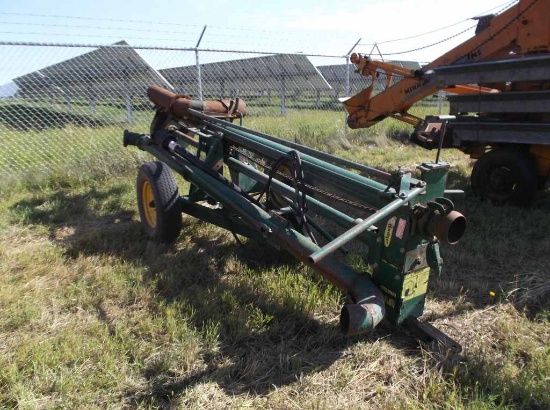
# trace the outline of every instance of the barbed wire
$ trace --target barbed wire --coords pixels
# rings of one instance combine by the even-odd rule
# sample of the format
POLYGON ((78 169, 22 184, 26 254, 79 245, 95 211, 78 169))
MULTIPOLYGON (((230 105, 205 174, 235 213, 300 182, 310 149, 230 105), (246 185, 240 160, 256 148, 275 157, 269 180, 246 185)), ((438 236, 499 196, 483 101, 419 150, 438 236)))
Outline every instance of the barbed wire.
MULTIPOLYGON (((35 35, 43 37, 46 36, 65 37, 88 38, 92 37, 97 38, 113 39, 118 41, 125 40, 144 40, 150 42, 159 41, 166 42, 195 43, 196 39, 173 38, 144 37, 136 36, 122 36, 99 34, 78 34, 34 32, 0 31, 0 34, 25 35, 35 35)), ((251 41, 244 42, 232 41, 219 41, 208 39, 202 42, 214 45, 243 46, 251 46, 251 41)), ((312 51, 304 51, 302 52, 296 52, 296 54, 300 54, 322 56, 332 56, 334 55, 318 54, 312 51)), ((278 47, 287 47, 287 43, 278 45, 278 47)), ((41 44, 41 42, 34 42, 37 44, 41 44)), ((248 51, 254 52, 256 51, 246 50, 248 51)), ((275 54, 275 51, 270 52, 275 54)), ((272 45, 271 47, 277 47, 272 45)), ((194 47, 190 48, 194 50, 194 47)), ((234 48, 232 51, 236 51, 234 48)))
MULTIPOLYGON (((136 28, 80 25, 74 24, 62 24, 0 21, 4 25, 18 25, 48 27, 58 27, 74 29, 96 29, 100 30, 179 34, 189 36, 197 36, 198 32, 175 31, 159 30, 143 28, 136 28)), ((105 17, 90 17, 70 15, 29 13, 7 12, 0 12, 0 15, 46 18, 51 18, 124 23, 156 25, 166 26, 166 22, 132 19, 117 19, 105 17)), ((1 31, 0 34, 31 35, 49 35, 53 36, 82 37, 91 36, 103 38, 125 38, 135 40, 162 41, 192 41, 196 39, 184 39, 125 36, 112 36, 101 34, 45 33, 14 31, 1 31)), ((254 38, 260 40, 273 40, 279 42, 287 40, 296 41, 295 33, 288 32, 240 27, 227 27, 214 25, 207 28, 214 29, 271 34, 273 36, 261 36, 255 35, 254 38), (290 33, 290 37, 282 37, 281 33, 290 33)), ((465 19, 455 23, 426 32, 402 38, 387 40, 375 43, 360 43, 359 46, 369 46, 392 43, 416 38, 435 33, 463 23, 469 19, 465 19)), ((212 44, 223 44, 237 46, 250 44, 250 37, 246 43, 241 42, 221 41, 211 40, 212 37, 235 38, 243 38, 239 35, 213 32, 209 30, 206 34, 205 40, 212 44)), ((458 34, 432 44, 403 52, 387 53, 389 55, 405 54, 434 46, 463 33, 458 34)), ((170 22, 170 26, 202 28, 202 25, 170 22)), ((498 8, 506 9, 511 4, 518 0, 512 0, 479 14, 482 15, 498 8)), ((312 34, 301 33, 300 38, 319 38, 319 33, 312 34)), ((346 35, 331 32, 326 35, 332 38, 336 36, 350 38, 346 35)))
POLYGON ((442 31, 446 29, 463 23, 469 20, 470 19, 465 19, 456 23, 443 27, 426 32, 406 37, 378 42, 374 43, 361 43, 357 45, 364 46, 372 46, 376 45, 387 44, 402 41, 416 38, 420 37, 437 32, 442 31))
MULTIPOLYGON (((108 38, 121 40, 121 36, 115 36, 96 34, 79 34, 57 33, 31 32, 2 31, 0 31, 0 34, 7 34, 30 35, 50 36, 71 37, 89 37, 108 38)), ((128 36, 124 36, 124 39, 151 40, 165 41, 169 41, 174 42, 178 39, 171 38, 160 38, 142 37, 128 36)), ((194 40, 188 40, 193 42, 194 40)), ((183 39, 179 39, 181 41, 183 39)), ((36 43, 39 44, 39 42, 36 43)))
POLYGON ((396 52, 388 53, 380 53, 384 56, 399 55, 406 54, 426 49, 440 44, 450 40, 459 36, 473 29, 477 26, 477 24, 475 25, 470 27, 458 33, 453 35, 446 38, 430 44, 413 49, 405 51, 396 52))
POLYGON ((486 15, 490 12, 496 9, 500 9, 496 11, 496 14, 498 14, 510 7, 513 4, 517 3, 520 0, 512 0, 497 6, 496 6, 490 9, 476 15, 472 18, 480 17, 486 15))
MULTIPOLYGON (((433 43, 413 49, 404 51, 388 53, 381 53, 382 56, 402 55, 426 49, 443 43, 459 36, 477 27, 477 24, 476 24, 451 36, 433 43)), ((517 3, 517 0, 513 0, 493 8, 484 12, 483 14, 498 8, 501 7, 497 13, 499 13, 508 8, 513 4, 517 3)), ((469 18, 458 23, 439 29, 434 30, 430 32, 419 35, 409 37, 404 39, 409 39, 422 36, 422 35, 431 33, 445 29, 464 22, 470 20, 469 18)), ((403 40, 401 39, 398 40, 376 43, 376 45, 393 42, 403 40)))
MULTIPOLYGON (((110 48, 119 49, 124 48, 138 50, 180 51, 191 52, 191 51, 228 53, 241 54, 271 55, 280 54, 280 51, 271 51, 224 49, 205 48, 185 47, 170 47, 160 46, 138 45, 109 45, 93 43, 67 43, 45 42, 15 41, 0 41, 0 46, 17 46, 40 47, 78 48, 110 48)), ((284 54, 295 55, 302 55, 310 57, 341 58, 346 58, 345 55, 314 53, 292 52, 284 52, 284 54)))
MULTIPOLYGON (((243 38, 239 35, 214 32, 220 29, 238 31, 244 31, 258 33, 272 33, 274 36, 254 36, 254 40, 267 40, 271 39, 281 43, 287 40, 295 41, 297 36, 281 37, 282 31, 263 30, 240 27, 207 26, 215 31, 207 31, 205 41, 214 45, 228 45, 234 47, 251 44, 250 37, 246 42, 230 41, 219 41, 211 38, 243 38)), ((73 29, 93 29, 100 30, 141 32, 148 33, 166 33, 190 36, 197 36, 199 32, 157 30, 148 28, 95 26, 90 25, 18 22, 0 21, 5 26, 10 24, 17 25, 48 27, 57 27, 73 29)), ((196 38, 171 38, 128 36, 118 36, 103 34, 52 33, 27 31, 6 31, 0 31, 0 34, 26 35, 33 36, 59 36, 83 38, 92 36, 100 38, 113 39, 145 40, 152 42, 158 41, 163 42, 171 41, 188 42, 194 41, 196 38)), ((104 17, 99 18, 95 17, 72 16, 68 15, 4 12, 0 12, 0 15, 5 15, 46 18, 60 18, 78 20, 136 23, 142 24, 159 24, 166 25, 166 22, 161 22, 130 19, 116 19, 104 17)), ((375 43, 360 43, 359 46, 369 46, 392 43, 417 38, 445 30, 463 23, 470 19, 466 19, 455 23, 426 32, 406 37, 383 41, 375 43)), ((409 50, 383 54, 388 56, 406 54, 432 47, 456 37, 472 29, 471 27, 458 33, 436 42, 409 50)), ((500 12, 519 0, 512 0, 479 14, 482 15, 499 8, 500 12)), ((170 26, 191 27, 205 27, 200 25, 170 22, 170 26)), ((319 33, 313 34, 301 33, 300 37, 319 37, 319 33)), ((330 37, 334 37, 334 33, 330 33, 330 37)), ((304 47, 302 44, 295 47, 304 47)))
MULTIPOLYGON (((0 15, 10 15, 28 17, 54 18, 73 19, 84 20, 107 21, 119 23, 122 22, 136 23, 151 24, 159 24, 166 25, 166 21, 162 22, 149 21, 143 20, 124 19, 104 18, 106 17, 99 18, 95 17, 73 16, 64 15, 46 14, 27 13, 9 12, 0 12, 0 15)), ((170 26, 204 27, 201 25, 185 24, 170 21, 170 26)))
MULTIPOLYGON (((480 48, 485 46, 487 43, 491 41, 502 33, 511 25, 516 21, 532 7, 538 0, 534 0, 526 7, 522 9, 524 10, 519 11, 511 20, 490 37, 483 42, 484 43, 478 44, 477 43, 476 48, 480 48)), ((454 63, 467 56, 468 54, 469 53, 465 53, 461 58, 456 59, 453 63, 454 63)))
MULTIPOLYGON (((199 33, 194 32, 190 32, 167 30, 158 30, 134 28, 125 28, 100 26, 78 25, 53 24, 47 23, 38 23, 16 22, 0 21, 0 24, 7 25, 34 26, 79 29, 93 29, 115 31, 125 31, 170 34, 182 34, 191 36, 195 36, 199 33)), ((236 35, 206 31, 206 40, 209 41, 208 37, 218 37, 243 39, 242 35, 236 35)), ((283 37, 279 36, 270 37, 264 36, 255 36, 255 39, 275 39, 279 41, 284 40, 296 41, 296 36, 290 37, 283 37)), ((0 32, 0 33, 9 34, 38 34, 35 32, 5 32, 0 32)), ((243 43, 223 42, 225 44, 245 44, 243 43)), ((39 34, 47 35, 51 33, 44 32, 39 34)), ((51 35, 61 35, 59 32, 51 35)), ((156 40, 158 38, 149 38, 152 40, 156 40)), ((250 39, 247 38, 248 44, 250 39)), ((216 43, 222 43, 222 42, 213 42, 216 43)), ((96 34, 89 34, 94 36, 96 34)), ((216 26, 212 26, 213 29, 216 26)), ((69 36, 72 34, 66 34, 69 36)))
POLYGON ((9 25, 39 26, 40 27, 54 27, 61 28, 94 29, 107 30, 114 31, 112 30, 144 32, 157 33, 166 33, 179 34, 194 35, 198 34, 195 32, 191 32, 160 30, 142 29, 134 28, 112 27, 99 26, 77 25, 54 24, 46 23, 41 23, 19 22, 0 21, 0 24, 9 25))
MULTIPOLYGON (((120 23, 121 22, 129 23, 152 24, 166 26, 166 22, 139 20, 120 19, 102 18, 60 15, 56 15, 24 13, 0 12, 0 15, 11 15, 27 17, 54 18, 58 18, 84 20, 107 21, 120 23)), ((282 32, 290 34, 293 32, 288 31, 259 29, 240 27, 209 25, 206 27, 212 29, 212 28, 224 30, 241 31, 260 33, 271 33, 275 36, 268 38, 273 38, 278 39, 282 32)), ((185 24, 170 22, 170 26, 180 26, 201 28, 202 29, 205 25, 185 24)), ((318 33, 314 34, 303 33, 301 36, 306 37, 318 38, 319 37, 318 33)), ((349 34, 340 34, 330 33, 330 37, 338 36, 345 37, 349 37, 349 34)), ((224 35, 228 37, 233 35, 224 35)), ((219 34, 219 36, 223 36, 223 34, 219 34)), ((79 26, 75 26, 76 29, 79 26)), ((239 37, 236 34, 235 37, 239 37)))

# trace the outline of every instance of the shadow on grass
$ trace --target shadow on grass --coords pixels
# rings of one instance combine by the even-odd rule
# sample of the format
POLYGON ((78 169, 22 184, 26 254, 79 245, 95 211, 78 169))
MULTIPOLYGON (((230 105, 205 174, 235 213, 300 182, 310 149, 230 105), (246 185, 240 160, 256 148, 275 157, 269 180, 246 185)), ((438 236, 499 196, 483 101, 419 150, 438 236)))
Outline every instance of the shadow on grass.
POLYGON ((53 128, 62 128, 68 124, 72 124, 83 127, 100 127, 108 125, 104 121, 96 119, 88 115, 70 113, 54 109, 43 107, 35 107, 22 104, 9 104, 11 105, 0 106, 0 122, 12 129, 26 131, 32 129, 41 130, 53 128))
MULTIPOLYGON (((194 313, 192 320, 195 329, 203 334, 207 333, 209 324, 217 324, 217 348, 207 352, 202 356, 203 366, 185 377, 176 377, 168 372, 145 371, 148 385, 128 391, 126 397, 132 403, 142 405, 167 405, 189 388, 199 384, 214 383, 225 391, 228 396, 243 394, 264 395, 277 388, 300 381, 302 377, 328 369, 336 362, 344 359, 344 351, 359 341, 373 342, 391 332, 389 326, 383 325, 369 335, 350 338, 342 335, 335 321, 316 320, 307 305, 307 295, 274 294, 273 286, 262 286, 263 277, 257 278, 263 272, 276 270, 264 280, 276 280, 290 270, 297 275, 310 275, 303 266, 288 254, 277 252, 265 244, 248 242, 242 247, 222 239, 217 242, 195 237, 186 237, 187 244, 183 250, 156 255, 150 260, 148 278, 155 286, 155 294, 170 302, 175 301, 191 308, 194 313)), ((313 273, 307 286, 328 287, 327 282, 313 273)), ((393 342, 405 349, 412 339, 398 338, 393 342)), ((197 229, 193 223, 184 227, 184 232, 197 229)))
POLYGON ((79 252, 90 254, 114 253, 125 259, 135 259, 140 255, 128 246, 128 237, 140 237, 140 225, 134 218, 135 212, 121 209, 119 200, 126 190, 121 186, 103 190, 97 190, 93 188, 83 193, 75 194, 69 189, 60 189, 50 193, 41 195, 36 195, 31 199, 22 200, 9 207, 14 219, 32 225, 40 225, 47 228, 52 241, 63 246, 68 257, 76 257, 79 252), (99 214, 92 202, 102 203, 106 209, 99 214))

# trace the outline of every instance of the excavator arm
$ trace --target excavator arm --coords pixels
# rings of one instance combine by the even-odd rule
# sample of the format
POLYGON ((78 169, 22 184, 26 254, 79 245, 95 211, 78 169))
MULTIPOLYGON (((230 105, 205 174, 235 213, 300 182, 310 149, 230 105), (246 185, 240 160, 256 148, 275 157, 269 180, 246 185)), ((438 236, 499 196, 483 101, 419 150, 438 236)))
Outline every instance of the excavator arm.
POLYGON ((487 92, 497 92, 505 88, 505 84, 488 84, 488 88, 458 84, 439 84, 434 77, 429 75, 431 69, 438 67, 477 62, 491 59, 520 57, 526 54, 545 52, 550 51, 550 26, 547 20, 550 15, 550 0, 520 0, 519 2, 498 15, 485 16, 479 20, 475 36, 436 59, 421 70, 407 70, 391 64, 374 60, 354 53, 350 59, 357 67, 359 74, 372 77, 371 85, 354 96, 342 101, 348 114, 348 124, 350 128, 363 128, 370 127, 388 117, 397 118, 414 126, 423 120, 407 112, 412 105, 441 89, 457 94, 487 92), (388 79, 385 89, 373 96, 375 79, 383 72, 388 79), (399 75, 404 78, 391 86, 392 75, 399 75))

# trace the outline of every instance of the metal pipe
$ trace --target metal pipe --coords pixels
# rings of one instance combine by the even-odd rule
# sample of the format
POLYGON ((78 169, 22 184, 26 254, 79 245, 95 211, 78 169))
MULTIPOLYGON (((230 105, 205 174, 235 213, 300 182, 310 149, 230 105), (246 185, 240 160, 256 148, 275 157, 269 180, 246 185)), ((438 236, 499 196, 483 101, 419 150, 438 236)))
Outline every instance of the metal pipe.
POLYGON ((436 212, 432 216, 428 218, 426 225, 425 223, 424 231, 429 235, 437 237, 442 242, 449 244, 456 244, 461 239, 465 232, 466 226, 466 218, 460 213, 454 210, 449 213, 444 215, 436 212))
MULTIPOLYGON (((272 148, 280 154, 286 154, 288 151, 285 146, 279 143, 271 141, 267 141, 248 132, 234 128, 231 123, 221 121, 214 123, 209 116, 190 108, 189 112, 194 115, 209 122, 212 127, 217 130, 226 132, 225 137, 230 140, 239 143, 247 144, 251 148, 255 147, 251 143, 257 144, 272 148)), ((386 189, 386 185, 373 180, 343 169, 327 162, 318 159, 310 155, 302 154, 301 157, 302 161, 333 172, 340 176, 344 176, 362 184, 366 188, 377 193, 386 189)))
POLYGON ((412 189, 405 197, 400 197, 370 216, 359 224, 347 231, 324 246, 316 252, 310 255, 310 259, 311 263, 317 263, 330 254, 334 252, 339 248, 349 242, 379 221, 389 215, 404 204, 425 191, 424 187, 412 189))
POLYGON ((188 117, 191 111, 196 112, 205 112, 212 116, 233 117, 239 117, 246 114, 246 105, 242 99, 230 100, 205 101, 191 100, 189 97, 176 94, 157 86, 150 86, 147 91, 147 95, 159 110, 171 113, 176 116, 183 117, 188 117))
MULTIPOLYGON (((380 208, 387 204, 387 200, 380 195, 387 187, 377 182, 318 160, 314 163, 308 159, 308 155, 301 156, 303 169, 312 176, 316 181, 331 185, 347 195, 358 199, 371 206, 380 208)), ((274 147, 270 144, 263 144, 234 133, 230 133, 226 131, 223 137, 232 141, 245 148, 274 159, 287 154, 287 149, 280 147, 274 147)), ((395 192, 394 188, 390 188, 390 194, 395 192)))
POLYGON ((172 130, 171 132, 186 143, 194 147, 194 148, 198 148, 199 146, 199 141, 196 140, 190 136, 181 132, 177 130, 172 130))
POLYGON ((284 248, 297 258, 310 266, 332 283, 347 294, 352 303, 344 306, 341 312, 340 328, 344 334, 348 335, 364 333, 372 330, 383 318, 385 314, 385 304, 383 295, 379 288, 370 280, 368 274, 357 272, 348 265, 333 258, 327 258, 312 266, 307 256, 321 249, 309 239, 290 228, 276 230, 272 236, 273 244, 284 248))

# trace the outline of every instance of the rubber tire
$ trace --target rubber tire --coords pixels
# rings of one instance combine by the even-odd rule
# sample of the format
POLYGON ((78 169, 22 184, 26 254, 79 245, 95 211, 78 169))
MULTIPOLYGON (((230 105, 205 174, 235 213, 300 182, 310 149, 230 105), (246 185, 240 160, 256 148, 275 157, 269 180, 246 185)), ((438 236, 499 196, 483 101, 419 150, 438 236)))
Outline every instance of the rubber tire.
POLYGON ((140 168, 138 174, 136 187, 138 206, 142 228, 152 241, 162 243, 173 243, 178 237, 182 228, 182 208, 178 188, 175 180, 169 167, 161 162, 156 161, 143 164, 140 168), (154 212, 156 216, 156 223, 154 226, 148 221, 146 212, 151 211, 145 208, 151 204, 144 204, 143 186, 148 183, 151 189, 154 203, 154 212))
POLYGON ((531 202, 537 191, 538 185, 538 177, 534 161, 531 155, 527 152, 501 148, 490 151, 477 160, 472 170, 471 179, 472 188, 475 195, 498 204, 508 203, 519 206, 526 206, 531 202))

